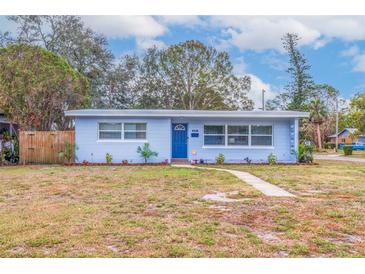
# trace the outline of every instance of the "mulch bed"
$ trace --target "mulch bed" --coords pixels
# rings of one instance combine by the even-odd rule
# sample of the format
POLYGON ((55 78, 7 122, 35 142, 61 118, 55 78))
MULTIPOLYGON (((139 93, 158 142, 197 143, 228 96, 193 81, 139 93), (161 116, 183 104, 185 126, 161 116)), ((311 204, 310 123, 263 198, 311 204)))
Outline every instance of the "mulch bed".
MULTIPOLYGON (((285 166, 309 166, 318 165, 320 164, 316 162, 310 163, 301 163, 297 162, 299 163, 278 163, 270 165, 269 163, 249 163, 251 164, 245 163, 227 163, 219 164, 220 165, 218 166, 224 165, 222 166, 239 165, 243 165, 247 166, 251 165, 258 166, 278 166, 276 165, 285 166)), ((209 163, 192 163, 192 165, 202 165, 213 166, 217 166, 218 164, 209 163)))

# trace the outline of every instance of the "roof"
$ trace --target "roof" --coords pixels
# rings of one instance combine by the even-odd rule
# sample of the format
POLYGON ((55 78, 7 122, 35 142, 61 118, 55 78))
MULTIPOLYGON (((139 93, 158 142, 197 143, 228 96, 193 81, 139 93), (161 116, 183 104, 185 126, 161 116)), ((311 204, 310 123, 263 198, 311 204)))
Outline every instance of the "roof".
POLYGON ((327 137, 331 138, 335 138, 336 136, 340 136, 343 132, 348 131, 349 133, 353 133, 357 131, 357 129, 355 128, 344 128, 343 130, 336 135, 337 134, 333 134, 327 137))
POLYGON ((94 116, 101 117, 148 117, 207 117, 220 118, 305 118, 309 117, 309 112, 289 111, 262 111, 258 110, 252 111, 221 111, 199 110, 173 110, 151 109, 122 109, 124 110, 116 109, 81 109, 79 110, 73 110, 65 111, 65 116, 76 117, 90 117, 94 116))

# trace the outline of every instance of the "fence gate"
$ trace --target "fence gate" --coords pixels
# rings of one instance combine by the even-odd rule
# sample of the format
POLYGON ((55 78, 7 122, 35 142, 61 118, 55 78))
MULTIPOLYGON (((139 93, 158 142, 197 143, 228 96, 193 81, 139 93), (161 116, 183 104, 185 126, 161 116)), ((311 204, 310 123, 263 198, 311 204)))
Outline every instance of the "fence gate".
POLYGON ((74 131, 20 131, 19 136, 19 151, 20 163, 25 164, 53 164, 62 163, 65 161, 59 157, 59 152, 64 150, 65 144, 66 141, 72 145, 74 145, 74 131))

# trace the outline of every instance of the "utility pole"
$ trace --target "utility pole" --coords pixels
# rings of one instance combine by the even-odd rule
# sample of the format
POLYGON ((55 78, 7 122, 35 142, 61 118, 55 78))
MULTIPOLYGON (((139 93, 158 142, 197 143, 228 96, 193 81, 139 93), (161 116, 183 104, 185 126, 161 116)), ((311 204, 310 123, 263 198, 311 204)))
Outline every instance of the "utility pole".
POLYGON ((262 110, 265 111, 265 91, 266 90, 262 89, 262 110))
POLYGON ((336 139, 335 148, 335 152, 337 152, 338 148, 338 126, 339 122, 338 119, 339 121, 338 106, 338 95, 336 95, 336 139))

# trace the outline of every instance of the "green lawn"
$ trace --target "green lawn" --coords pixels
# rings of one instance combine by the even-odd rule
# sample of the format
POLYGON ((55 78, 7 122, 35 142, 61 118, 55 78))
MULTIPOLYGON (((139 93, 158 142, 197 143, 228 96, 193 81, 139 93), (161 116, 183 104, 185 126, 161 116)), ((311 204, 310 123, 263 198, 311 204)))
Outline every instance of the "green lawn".
POLYGON ((321 162, 319 165, 307 166, 224 166, 231 168, 249 171, 296 194, 299 198, 271 198, 265 196, 226 172, 207 170, 197 170, 167 167, 77 167, 43 166, 9 167, 0 168, 0 257, 268 257, 365 256, 365 164, 321 162), (226 192, 239 191, 240 202, 228 203, 207 202, 200 198, 215 191, 226 192))

